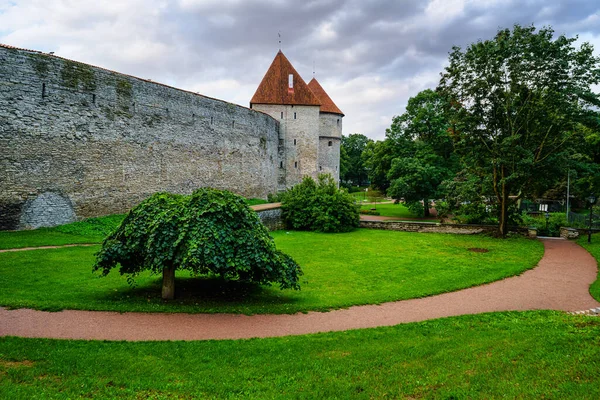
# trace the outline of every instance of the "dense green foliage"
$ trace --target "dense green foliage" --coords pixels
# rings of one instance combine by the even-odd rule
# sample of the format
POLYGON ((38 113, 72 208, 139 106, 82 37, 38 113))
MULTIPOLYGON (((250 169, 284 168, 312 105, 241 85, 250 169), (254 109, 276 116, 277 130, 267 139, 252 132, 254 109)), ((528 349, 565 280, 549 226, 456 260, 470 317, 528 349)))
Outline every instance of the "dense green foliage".
POLYGON ((457 290, 519 274, 537 264, 543 254, 543 245, 539 242, 517 237, 501 240, 479 235, 420 234, 377 230, 358 229, 353 232, 338 234, 290 231, 272 232, 277 248, 293 257, 302 267, 304 274, 301 278, 302 291, 281 291, 277 288, 202 276, 197 278, 188 271, 177 272, 177 298, 167 303, 161 299, 161 278, 146 271, 136 276, 136 288, 130 287, 122 277, 113 273, 100 279, 89 271, 99 246, 0 253, 0 306, 53 310, 68 309, 157 312, 225 312, 249 314, 306 312, 312 310, 325 310, 364 304, 373 304, 425 296, 457 290), (473 247, 489 249, 489 253, 474 253, 468 249, 473 247))
POLYGON ((588 235, 583 235, 578 239, 577 243, 589 251, 596 260, 598 264, 598 277, 596 281, 590 286, 590 294, 598 301, 600 301, 600 233, 592 234, 591 243, 588 243, 588 235))
POLYGON ((292 337, 228 341, 166 342, 126 342, 76 341, 16 338, 0 338, 0 397, 6 399, 63 398, 186 399, 240 398, 257 399, 382 399, 386 398, 427 399, 600 399, 600 377, 598 373, 600 318, 568 315, 560 312, 537 311, 524 313, 514 312, 463 316, 388 327, 292 337))
POLYGON ((130 211, 116 231, 106 238, 97 256, 93 269, 106 275, 119 264, 120 273, 135 276, 145 269, 157 274, 168 268, 191 271, 195 275, 214 275, 227 279, 234 279, 263 284, 278 283, 281 289, 288 288, 299 289, 300 268, 291 257, 277 250, 273 240, 255 212, 250 209, 243 198, 226 191, 203 188, 188 196, 162 193, 155 194, 130 211))
POLYGON ((450 54, 448 66, 442 75, 439 90, 452 106, 451 126, 456 150, 461 157, 466 174, 479 177, 482 195, 478 201, 488 203, 497 210, 500 234, 507 235, 511 214, 511 206, 525 196, 540 192, 554 184, 556 175, 564 175, 573 147, 580 141, 579 126, 597 120, 597 114, 591 107, 600 104, 599 95, 591 91, 591 86, 600 82, 600 59, 594 56, 592 46, 584 42, 578 50, 573 46, 577 38, 555 37, 552 29, 544 28, 537 31, 534 27, 522 27, 516 24, 512 31, 508 29, 500 30, 493 40, 481 41, 471 45, 464 51, 455 46, 450 54))
POLYGON ((338 188, 330 174, 320 174, 316 183, 310 176, 305 176, 302 182, 284 193, 282 200, 282 217, 287 226, 296 230, 310 230, 320 232, 345 232, 353 230, 359 226, 359 213, 358 208, 353 197, 345 191, 338 188))
POLYGON ((437 199, 443 197, 441 186, 442 182, 452 178, 458 166, 458 160, 455 154, 452 139, 449 133, 449 119, 446 101, 437 93, 429 89, 421 92, 414 97, 409 99, 405 113, 400 116, 395 117, 386 134, 386 140, 390 140, 394 137, 401 137, 405 147, 404 154, 392 160, 387 176, 390 183, 387 194, 396 200, 403 199, 409 208, 415 212, 427 217, 429 216, 429 203, 431 199, 437 199))
POLYGON ((362 155, 365 148, 368 144, 373 142, 373 140, 361 134, 351 134, 348 136, 342 136, 341 145, 340 170, 340 179, 345 182, 352 183, 352 185, 362 186, 368 184, 368 175, 363 162, 362 155))
POLYGON ((403 204, 401 203, 394 203, 386 202, 388 203, 365 204, 361 206, 361 210, 369 210, 374 209, 377 211, 377 215, 402 219, 411 220, 418 220, 431 221, 435 219, 432 217, 428 218, 424 218, 417 214, 412 211, 403 204))

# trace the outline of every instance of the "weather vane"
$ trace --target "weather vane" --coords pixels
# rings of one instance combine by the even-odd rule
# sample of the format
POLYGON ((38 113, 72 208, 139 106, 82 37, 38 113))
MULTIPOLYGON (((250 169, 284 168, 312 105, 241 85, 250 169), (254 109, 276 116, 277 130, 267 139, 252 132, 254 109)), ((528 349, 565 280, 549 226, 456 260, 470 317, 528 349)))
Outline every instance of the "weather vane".
POLYGON ((281 38, 281 34, 279 30, 278 35, 279 50, 281 51, 281 42, 282 44, 281 38))

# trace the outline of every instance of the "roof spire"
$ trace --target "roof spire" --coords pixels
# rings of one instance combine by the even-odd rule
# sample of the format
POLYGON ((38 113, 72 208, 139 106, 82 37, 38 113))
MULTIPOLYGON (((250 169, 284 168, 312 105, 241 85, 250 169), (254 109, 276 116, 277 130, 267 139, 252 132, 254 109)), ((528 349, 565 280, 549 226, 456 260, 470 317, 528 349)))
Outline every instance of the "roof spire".
POLYGON ((315 77, 315 62, 313 59, 313 80, 315 77))
POLYGON ((282 48, 281 43, 282 43, 281 38, 281 34, 279 30, 278 35, 279 51, 281 51, 281 46, 282 48))

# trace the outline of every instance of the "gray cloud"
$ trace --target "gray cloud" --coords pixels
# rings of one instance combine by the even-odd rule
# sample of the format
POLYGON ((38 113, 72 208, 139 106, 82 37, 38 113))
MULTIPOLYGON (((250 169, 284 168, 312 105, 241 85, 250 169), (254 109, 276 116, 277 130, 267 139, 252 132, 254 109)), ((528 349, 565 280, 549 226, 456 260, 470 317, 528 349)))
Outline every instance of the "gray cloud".
POLYGON ((0 0, 0 42, 43 51, 53 51, 62 56, 168 84, 246 105, 279 48, 277 32, 282 34, 283 51, 307 81, 311 78, 314 62, 317 76, 332 98, 345 113, 344 130, 346 134, 360 132, 380 140, 393 116, 402 113, 407 100, 425 88, 435 86, 452 45, 465 46, 478 40, 492 38, 499 28, 509 28, 516 23, 523 25, 552 26, 558 34, 577 35, 600 46, 600 4, 587 0, 524 1, 518 0, 431 0, 427 2, 416 0, 316 0, 299 2, 291 0, 125 0, 117 2, 84 0, 0 0))

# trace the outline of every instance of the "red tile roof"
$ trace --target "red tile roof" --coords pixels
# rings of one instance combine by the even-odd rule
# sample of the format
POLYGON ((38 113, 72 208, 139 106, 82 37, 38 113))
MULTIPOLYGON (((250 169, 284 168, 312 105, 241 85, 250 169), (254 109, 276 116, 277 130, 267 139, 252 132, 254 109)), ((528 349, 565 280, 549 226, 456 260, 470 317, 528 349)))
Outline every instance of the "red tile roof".
POLYGON ((279 51, 265 75, 251 100, 249 104, 305 105, 318 105, 322 104, 281 51, 279 51), (293 75, 293 90, 289 90, 288 85, 289 74, 293 75))
POLYGON ((315 78, 314 78, 309 82, 308 86, 321 102, 321 112, 339 114, 343 116, 343 112, 340 110, 315 78))

